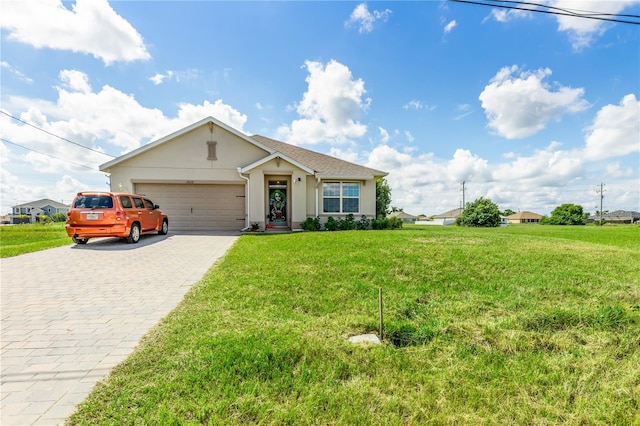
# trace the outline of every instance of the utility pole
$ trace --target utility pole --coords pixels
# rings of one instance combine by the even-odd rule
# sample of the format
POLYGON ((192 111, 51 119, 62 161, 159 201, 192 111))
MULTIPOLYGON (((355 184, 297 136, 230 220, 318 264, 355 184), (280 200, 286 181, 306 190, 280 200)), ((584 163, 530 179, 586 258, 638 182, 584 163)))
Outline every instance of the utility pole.
POLYGON ((602 226, 603 222, 603 205, 604 191, 605 193, 604 186, 605 184, 601 182, 600 186, 598 187, 600 188, 595 191, 600 195, 600 209, 599 214, 600 212, 600 218, 599 225, 602 226))
POLYGON ((462 190, 461 188, 462 194, 462 209, 464 210, 466 206, 465 199, 465 181, 462 181, 461 186, 462 184, 462 190))

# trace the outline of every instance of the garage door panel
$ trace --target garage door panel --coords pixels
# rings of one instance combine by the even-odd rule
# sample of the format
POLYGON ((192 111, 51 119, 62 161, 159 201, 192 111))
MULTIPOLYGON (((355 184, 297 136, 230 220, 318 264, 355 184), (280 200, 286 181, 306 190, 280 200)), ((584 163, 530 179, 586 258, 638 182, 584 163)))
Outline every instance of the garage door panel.
POLYGON ((245 192, 244 185, 226 185, 220 184, 210 185, 176 184, 149 184, 137 183, 136 192, 147 195, 169 216, 170 229, 176 230, 205 231, 236 231, 242 229, 245 225, 245 192))

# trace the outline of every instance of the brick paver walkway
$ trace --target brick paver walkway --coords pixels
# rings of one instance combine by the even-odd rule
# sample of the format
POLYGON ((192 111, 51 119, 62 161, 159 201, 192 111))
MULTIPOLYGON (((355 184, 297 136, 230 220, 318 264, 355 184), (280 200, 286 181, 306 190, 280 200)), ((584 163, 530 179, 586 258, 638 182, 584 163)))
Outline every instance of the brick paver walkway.
POLYGON ((230 248, 238 237, 234 234, 204 235, 171 233, 166 236, 151 235, 142 237, 138 244, 128 244, 116 239, 91 240, 87 245, 67 246, 0 260, 1 303, 0 412, 2 425, 60 425, 88 394, 96 382, 102 379, 132 352, 140 338, 154 325, 175 307, 194 283, 199 281, 216 260, 230 248))

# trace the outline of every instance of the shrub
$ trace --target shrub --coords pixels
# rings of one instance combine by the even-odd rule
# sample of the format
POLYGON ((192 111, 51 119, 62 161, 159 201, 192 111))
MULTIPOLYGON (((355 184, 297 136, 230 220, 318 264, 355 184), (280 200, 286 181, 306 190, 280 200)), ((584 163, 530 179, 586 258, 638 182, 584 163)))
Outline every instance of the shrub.
POLYGON ((388 228, 388 221, 386 218, 382 217, 377 217, 379 218, 374 219, 371 221, 371 225, 372 229, 376 230, 380 230, 388 228))
POLYGON ((393 229, 398 229, 402 228, 403 224, 402 220, 399 218, 394 216, 388 219, 388 228, 393 229))
POLYGON ((335 231, 338 229, 338 225, 335 219, 331 216, 329 216, 324 226, 325 226, 325 229, 329 231, 335 231))
POLYGON ((307 217, 305 221, 301 223, 301 228, 306 231, 320 231, 321 229, 320 217, 313 218, 307 217))
POLYGON ((50 217, 53 222, 65 222, 67 217, 66 213, 55 213, 50 216, 50 217))
POLYGON ((541 224, 558 225, 584 225, 584 214, 582 206, 573 204, 566 203, 555 208, 551 213, 551 217, 544 216, 541 220, 541 224))
POLYGON ((344 219, 340 219, 340 217, 337 221, 338 229, 341 230, 351 230, 355 229, 356 225, 354 215, 352 214, 348 214, 344 219))
POLYGON ((500 226, 501 220, 498 206, 489 199, 488 198, 480 197, 473 202, 467 204, 461 216, 457 217, 456 224, 471 227, 496 227, 500 226))
POLYGON ((44 224, 50 223, 52 221, 50 217, 44 214, 40 214, 36 216, 37 223, 38 222, 44 224))
POLYGON ((359 230, 367 230, 371 227, 371 222, 364 214, 356 224, 356 229, 359 230))

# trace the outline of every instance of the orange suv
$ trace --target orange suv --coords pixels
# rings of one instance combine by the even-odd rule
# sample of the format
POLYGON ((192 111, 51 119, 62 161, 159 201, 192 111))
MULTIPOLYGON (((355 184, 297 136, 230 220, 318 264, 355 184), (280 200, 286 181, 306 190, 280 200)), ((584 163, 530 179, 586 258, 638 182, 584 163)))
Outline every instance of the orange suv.
POLYGON ((160 207, 144 196, 135 194, 103 192, 78 192, 67 214, 66 231, 76 244, 86 244, 90 237, 113 237, 126 238, 128 243, 137 243, 141 235, 154 232, 164 236, 168 231, 168 217, 158 209, 160 207))

